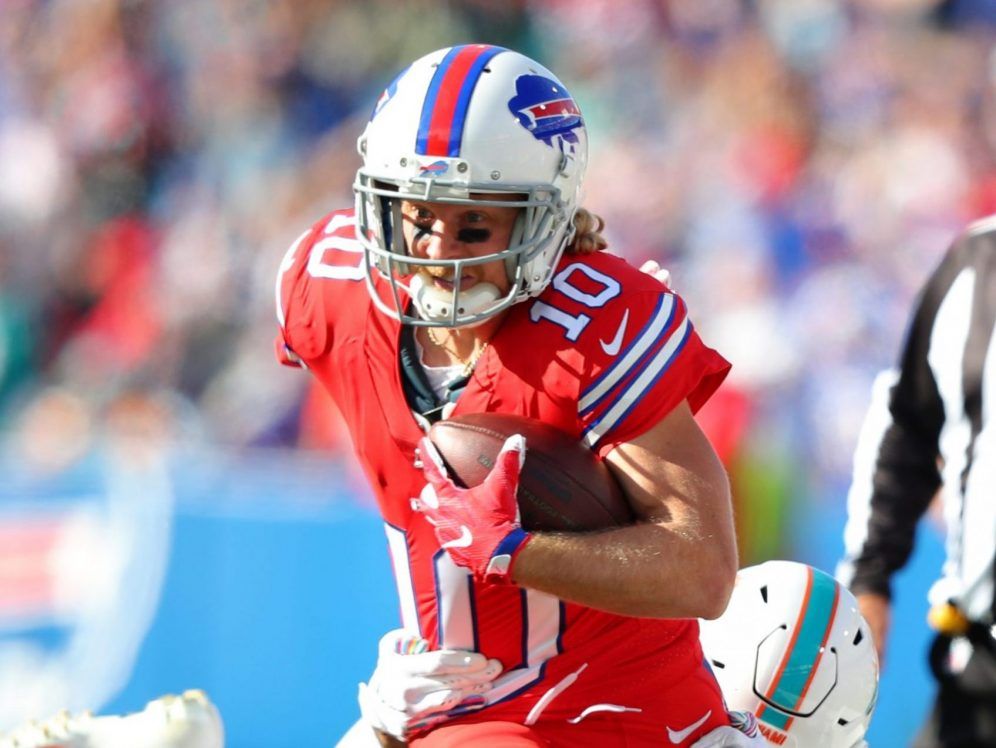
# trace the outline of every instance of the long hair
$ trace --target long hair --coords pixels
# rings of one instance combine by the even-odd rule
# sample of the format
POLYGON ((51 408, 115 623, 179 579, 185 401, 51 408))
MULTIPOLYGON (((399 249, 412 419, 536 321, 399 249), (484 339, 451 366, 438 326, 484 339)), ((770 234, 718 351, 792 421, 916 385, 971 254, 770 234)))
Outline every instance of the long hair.
POLYGON ((566 249, 566 253, 584 255, 603 250, 609 245, 600 232, 604 230, 605 222, 601 217, 582 207, 576 211, 573 221, 575 228, 575 234, 572 241, 566 249))

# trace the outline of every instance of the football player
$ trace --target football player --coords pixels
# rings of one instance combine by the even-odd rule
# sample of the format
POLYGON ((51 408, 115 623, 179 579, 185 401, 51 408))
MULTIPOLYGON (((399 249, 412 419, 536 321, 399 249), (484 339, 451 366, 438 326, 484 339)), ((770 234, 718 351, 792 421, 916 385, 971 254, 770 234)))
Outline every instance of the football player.
MULTIPOLYGON (((730 602, 721 618, 701 622, 701 644, 722 689, 734 726, 717 728, 695 744, 692 748, 729 748, 764 744, 789 748, 868 748, 865 738, 877 701, 879 664, 869 624, 861 617, 856 598, 829 575, 806 564, 778 560, 740 570, 730 602)), ((452 651, 413 652, 425 646, 399 629, 382 638, 377 677, 387 681, 360 687, 364 719, 339 743, 339 748, 375 748, 379 745, 369 727, 379 721, 391 732, 414 716, 447 703, 450 707, 487 691, 487 661, 481 654, 452 651), (371 702, 371 689, 380 693, 382 701, 371 702)))
POLYGON ((469 45, 440 50, 415 61, 383 92, 357 145, 364 161, 355 180, 356 206, 324 216, 294 242, 281 265, 277 282, 278 356, 285 363, 308 368, 340 406, 358 455, 378 499, 397 583, 404 630, 382 642, 379 666, 361 695, 364 712, 380 731, 420 746, 495 745, 691 746, 711 732, 720 746, 730 725, 717 682, 703 661, 696 619, 720 616, 731 593, 737 562, 727 477, 692 416, 724 379, 729 367, 695 332, 683 301, 658 281, 605 251, 601 220, 578 205, 587 156, 586 125, 574 98, 549 70, 521 54, 492 45, 469 45), (511 437, 487 482, 462 490, 451 481, 424 431, 438 419, 471 412, 503 412, 541 419, 580 439, 611 467, 638 519, 633 525, 588 534, 526 532, 519 523, 514 494, 525 444, 511 437), (395 667, 435 680, 421 697, 418 687, 396 691, 395 667), (404 666, 406 657, 422 658, 420 666, 404 666))

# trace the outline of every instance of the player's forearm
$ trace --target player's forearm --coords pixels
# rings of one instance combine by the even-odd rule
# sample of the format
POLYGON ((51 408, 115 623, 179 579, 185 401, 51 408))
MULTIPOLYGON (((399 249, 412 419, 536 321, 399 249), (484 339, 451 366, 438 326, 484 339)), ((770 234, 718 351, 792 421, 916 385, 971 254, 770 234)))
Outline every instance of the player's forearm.
POLYGON ((649 431, 629 442, 617 446, 605 459, 640 521, 631 526, 595 534, 579 535, 538 535, 520 551, 512 570, 512 577, 517 583, 589 606, 626 615, 667 618, 695 617, 714 618, 722 614, 731 593, 738 562, 728 479, 716 455, 692 417, 688 404, 683 403, 649 431))
POLYGON ((730 570, 729 554, 713 552, 717 539, 650 523, 646 523, 593 534, 537 533, 517 556, 512 572, 513 581, 519 585, 554 595, 562 599, 622 615, 662 618, 718 617, 724 610, 731 591, 736 564, 730 570))

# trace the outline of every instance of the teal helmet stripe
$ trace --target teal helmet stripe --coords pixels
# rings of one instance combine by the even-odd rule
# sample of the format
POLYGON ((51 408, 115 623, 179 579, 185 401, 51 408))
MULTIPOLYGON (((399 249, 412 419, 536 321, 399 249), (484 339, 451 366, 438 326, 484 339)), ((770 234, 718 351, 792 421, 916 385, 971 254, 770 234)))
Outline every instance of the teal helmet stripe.
POLYGON ((780 709, 771 708, 772 703, 798 712, 815 674, 834 620, 839 596, 839 589, 835 580, 827 574, 810 568, 808 572, 810 577, 808 593, 803 603, 795 628, 794 638, 765 699, 768 703, 759 712, 764 721, 779 729, 787 730, 793 717, 780 709))

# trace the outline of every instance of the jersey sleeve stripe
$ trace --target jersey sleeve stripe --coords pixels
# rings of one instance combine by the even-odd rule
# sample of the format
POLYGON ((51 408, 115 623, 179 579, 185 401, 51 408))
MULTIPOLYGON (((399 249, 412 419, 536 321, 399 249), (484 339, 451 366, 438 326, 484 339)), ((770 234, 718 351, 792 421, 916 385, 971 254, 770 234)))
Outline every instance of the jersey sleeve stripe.
POLYGON ((579 401, 579 412, 583 416, 597 407, 619 383, 623 381, 638 364, 643 357, 659 343, 660 334, 670 326, 674 314, 675 298, 670 294, 664 294, 659 300, 656 308, 650 319, 613 365, 583 392, 579 401))
POLYGON ((286 313, 283 307, 282 290, 283 278, 286 272, 292 268, 294 264, 297 249, 305 239, 312 232, 309 230, 301 234, 290 247, 284 256, 279 267, 276 279, 275 290, 276 315, 280 328, 283 329, 286 322, 286 313))
POLYGON ((692 326, 686 316, 664 345, 635 379, 618 394, 603 414, 585 429, 582 435, 583 440, 592 448, 607 433, 619 423, 623 421, 646 393, 654 387, 684 347, 692 331, 692 326))

